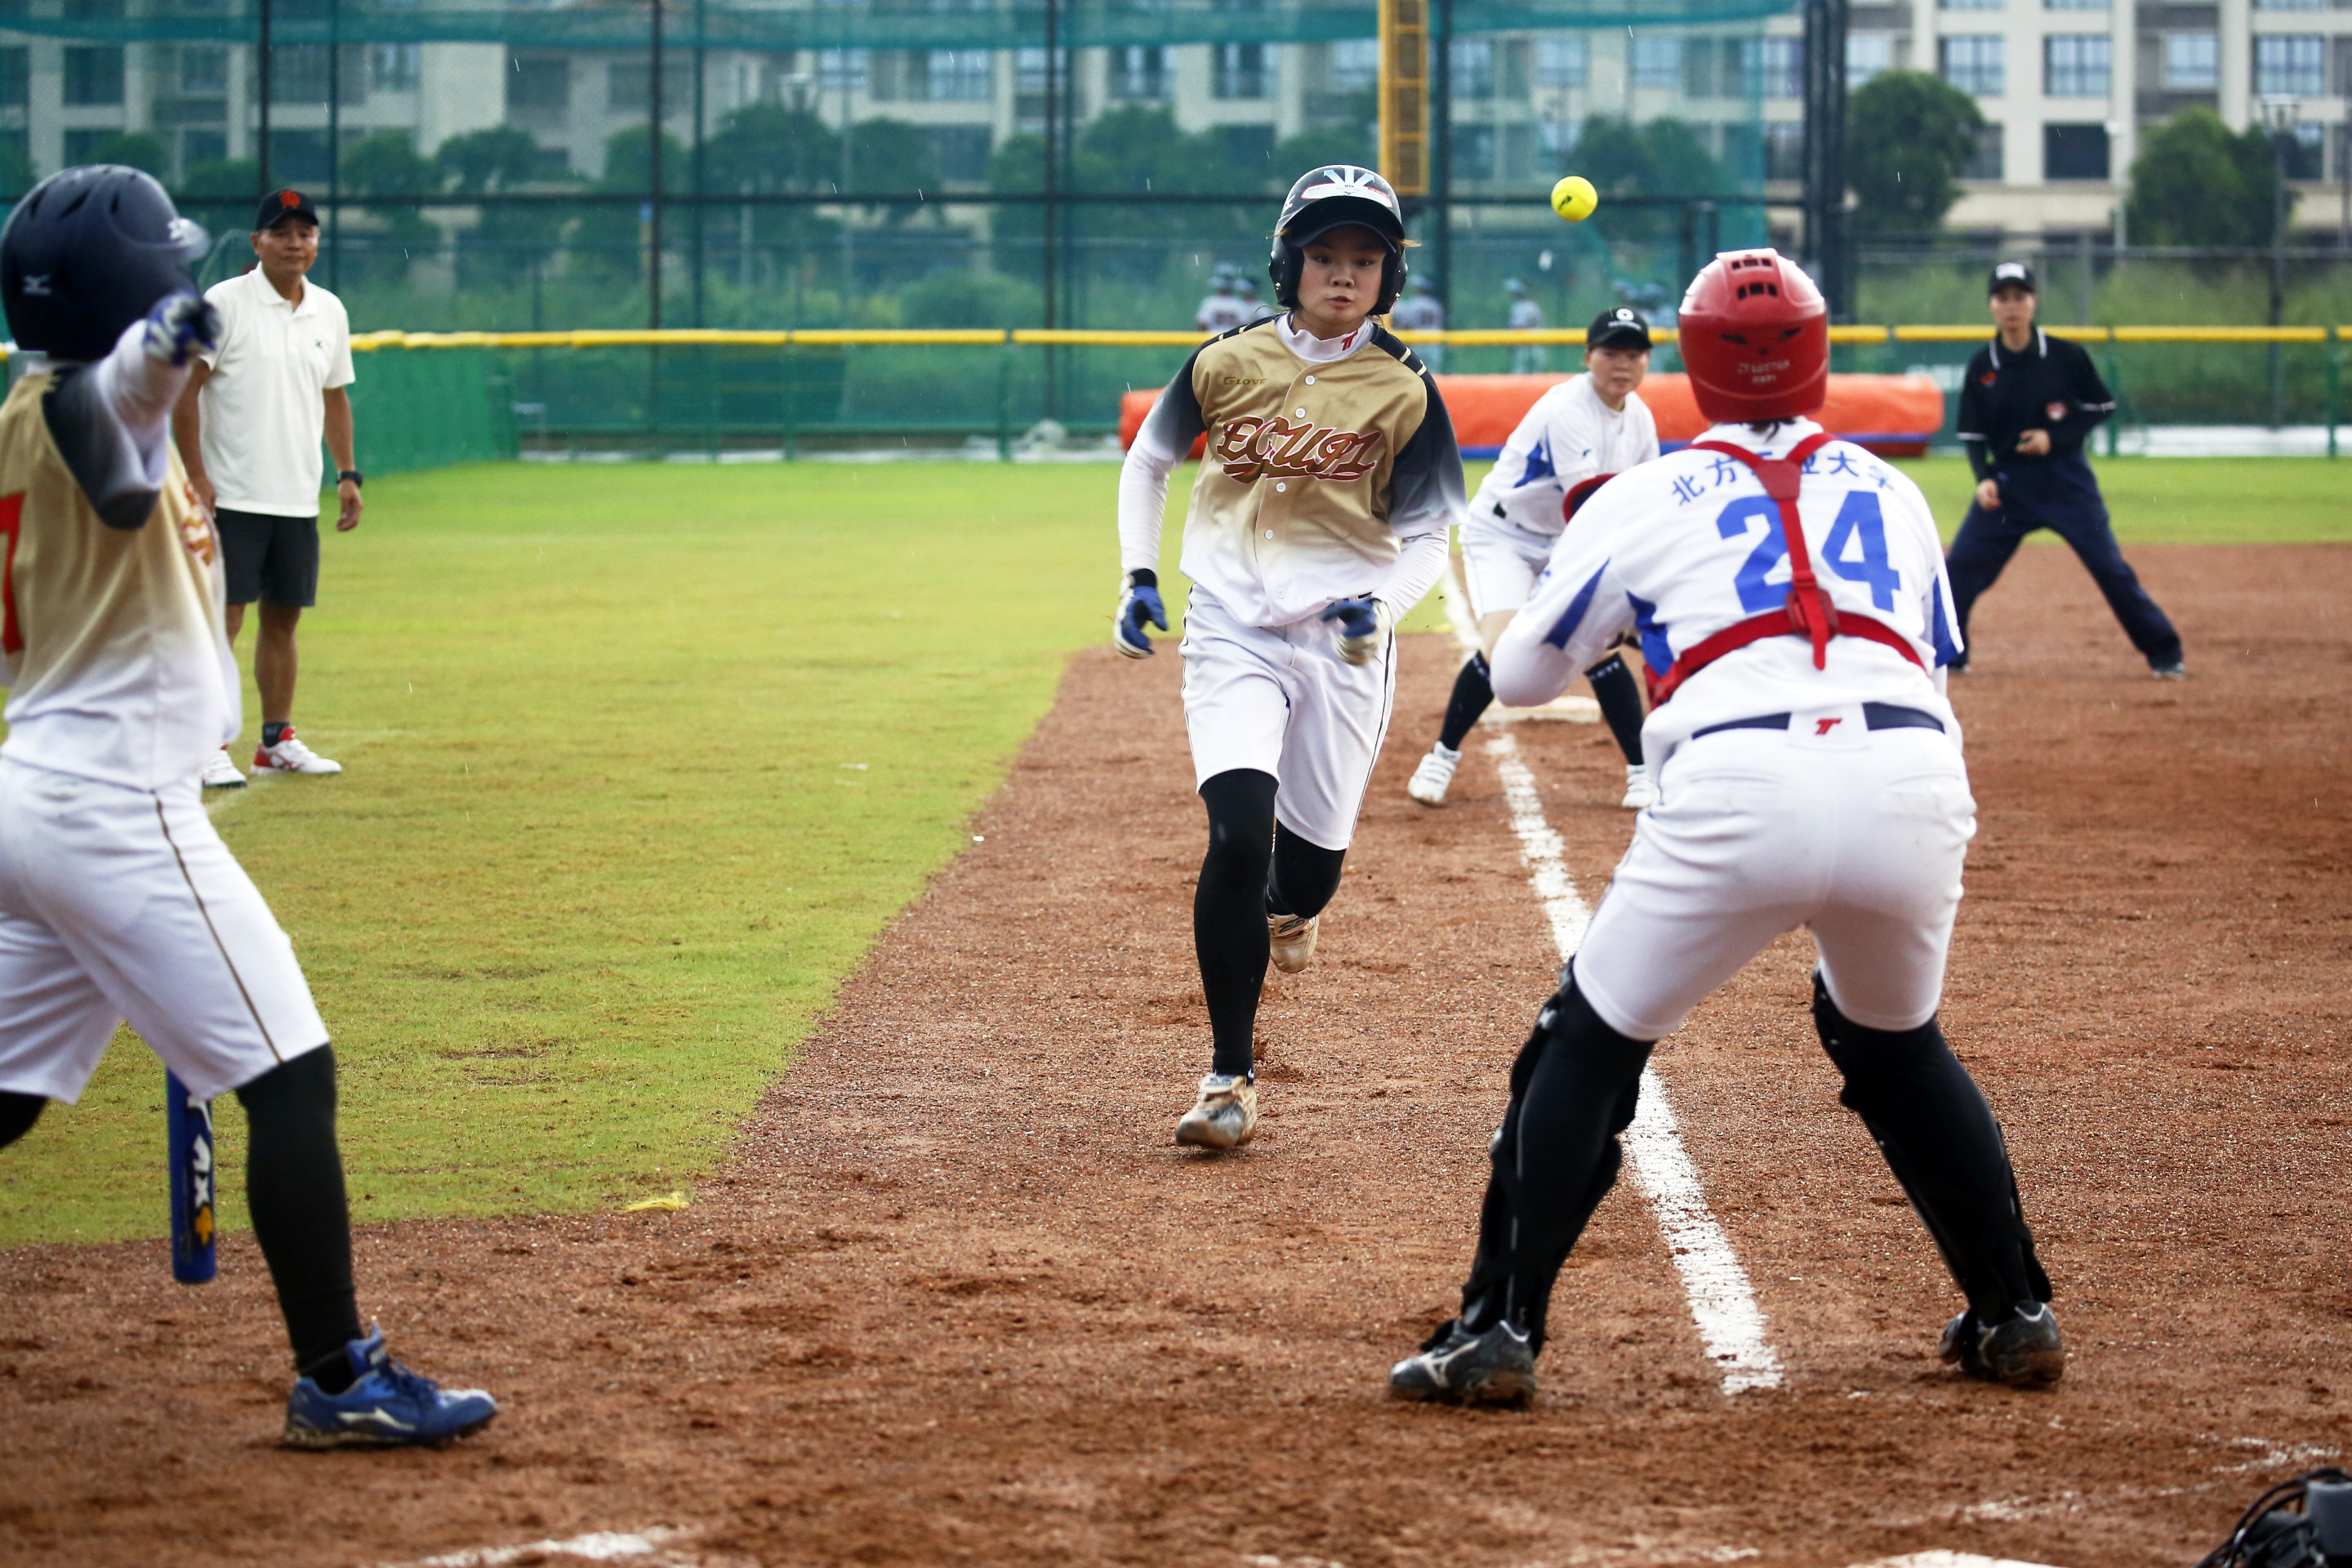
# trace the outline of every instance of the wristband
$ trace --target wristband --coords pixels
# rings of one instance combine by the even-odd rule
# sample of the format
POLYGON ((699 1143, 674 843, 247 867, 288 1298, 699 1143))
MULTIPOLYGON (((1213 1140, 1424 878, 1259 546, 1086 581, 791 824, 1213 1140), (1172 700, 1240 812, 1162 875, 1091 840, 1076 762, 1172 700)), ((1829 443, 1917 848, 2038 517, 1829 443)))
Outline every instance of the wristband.
POLYGON ((363 488, 364 477, 361 471, 355 469, 339 470, 338 482, 348 481, 363 488))

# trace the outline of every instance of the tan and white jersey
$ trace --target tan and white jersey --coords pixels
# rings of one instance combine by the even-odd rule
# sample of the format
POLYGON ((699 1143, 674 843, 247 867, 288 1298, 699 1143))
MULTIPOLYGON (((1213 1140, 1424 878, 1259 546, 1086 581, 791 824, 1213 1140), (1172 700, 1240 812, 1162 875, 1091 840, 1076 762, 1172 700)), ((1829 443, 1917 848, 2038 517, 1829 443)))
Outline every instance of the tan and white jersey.
POLYGON ((4 714, 9 731, 0 755, 48 770, 149 792, 187 781, 241 727, 238 684, 223 630, 223 583, 216 539, 165 436, 164 421, 186 374, 147 358, 135 323, 105 363, 25 377, 0 405, 0 547, 5 553, 0 642, 10 691, 4 714))
POLYGON ((1465 496, 1459 453, 1447 412, 1432 379, 1404 343, 1370 321, 1342 340, 1318 340, 1297 330, 1286 315, 1254 323, 1202 344, 1158 400, 1129 454, 1120 486, 1119 519, 1123 570, 1157 569, 1169 474, 1204 433, 1207 446, 1186 516, 1182 571, 1244 624, 1276 627, 1310 618, 1339 599, 1377 595, 1401 618, 1443 572, 1448 528, 1461 518, 1465 496))

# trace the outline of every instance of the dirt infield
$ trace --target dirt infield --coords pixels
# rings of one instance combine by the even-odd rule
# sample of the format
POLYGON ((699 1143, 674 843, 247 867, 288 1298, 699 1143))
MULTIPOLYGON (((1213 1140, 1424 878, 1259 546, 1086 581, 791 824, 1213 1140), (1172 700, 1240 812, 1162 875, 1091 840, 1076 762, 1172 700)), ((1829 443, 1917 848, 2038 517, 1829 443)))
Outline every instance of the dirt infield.
MULTIPOLYGON (((1462 1268, 1505 1066, 1558 967, 1486 756, 1475 750, 1444 812, 1412 805, 1402 784, 1433 728, 1455 656, 1436 637, 1406 648, 1399 721, 1314 970, 1273 987, 1263 1024, 1268 1122, 1255 1147, 1223 1160, 1180 1153, 1168 1135, 1205 1055, 1186 911, 1201 836, 1175 700, 1176 663, 1084 655, 971 846, 893 931, 687 1213, 385 1227, 362 1237, 362 1303, 420 1366, 497 1390, 509 1411, 485 1437, 438 1454, 293 1456, 274 1447, 283 1346, 251 1245, 227 1245, 219 1285, 177 1290, 159 1244, 0 1254, 0 1560, 80 1564, 383 1563, 610 1530, 654 1535, 639 1563, 1213 1563, 1254 1568, 1755 1562, 1832 1568, 1937 1547, 2084 1568, 2192 1562, 2264 1481, 2352 1448, 2352 1234, 2343 1205, 2352 1121, 2347 1079, 2352 549, 2136 552, 2189 641, 2190 682, 2149 681, 2069 555, 2028 550, 1979 614, 1977 671, 1958 690, 1981 811, 1944 1022, 2004 1116, 2075 1358, 2058 1390, 2028 1394, 1959 1384, 1931 1354, 1956 1297, 1811 1038, 1802 941, 1785 940, 1701 1011, 1659 1059, 1708 1198, 1755 1284, 1789 1385, 1727 1398, 1710 1373, 1655 1224, 1630 1183, 1611 1197, 1562 1282, 1539 1406, 1507 1415, 1391 1405, 1381 1374, 1446 1309, 1462 1268)), ((1519 742, 1589 900, 1628 837, 1612 749, 1597 726, 1525 725, 1519 742)))

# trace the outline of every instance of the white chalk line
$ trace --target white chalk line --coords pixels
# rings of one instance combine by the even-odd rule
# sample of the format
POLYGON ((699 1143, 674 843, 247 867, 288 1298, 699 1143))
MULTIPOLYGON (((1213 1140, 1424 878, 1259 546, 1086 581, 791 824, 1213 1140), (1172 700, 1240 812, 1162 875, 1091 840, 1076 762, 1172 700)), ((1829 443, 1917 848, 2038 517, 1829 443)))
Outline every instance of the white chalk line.
MULTIPOLYGON (((677 1527, 653 1527, 636 1531, 595 1531, 565 1540, 546 1540, 511 1546, 473 1549, 378 1566, 382 1568, 494 1568, 528 1557, 559 1553, 591 1562, 618 1562, 651 1558, 669 1543, 682 1541, 698 1531, 677 1527)), ((692 1560, 663 1554, 662 1563, 686 1563, 692 1560)), ((650 1563, 645 1568, 658 1568, 650 1563)))
MULTIPOLYGON (((1766 1335, 1766 1321, 1736 1253, 1706 1201, 1700 1178, 1681 1141, 1662 1080, 1652 1068, 1643 1069, 1636 1117, 1624 1136, 1636 1184, 1652 1205, 1685 1291, 1694 1321, 1727 1394, 1782 1386, 1783 1370, 1766 1335)), ((1521 757, 1515 737, 1507 732, 1488 742, 1486 751, 1495 759, 1524 863, 1563 963, 1574 956, 1589 928, 1591 914, 1564 863, 1564 842, 1545 817, 1534 777, 1521 757)))

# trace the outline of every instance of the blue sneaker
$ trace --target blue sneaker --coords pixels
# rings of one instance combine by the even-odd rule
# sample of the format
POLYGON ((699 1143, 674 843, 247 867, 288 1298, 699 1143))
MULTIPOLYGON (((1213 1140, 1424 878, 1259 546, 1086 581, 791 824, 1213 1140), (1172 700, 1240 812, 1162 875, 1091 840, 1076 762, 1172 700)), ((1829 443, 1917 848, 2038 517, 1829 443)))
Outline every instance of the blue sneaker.
POLYGON ((447 1390, 388 1357, 381 1328, 373 1326, 369 1338, 349 1342, 345 1351, 357 1380, 341 1394, 329 1396, 310 1377, 299 1377, 289 1394, 282 1443, 289 1447, 317 1448, 342 1446, 438 1446, 487 1426, 497 1412, 496 1400, 481 1390, 447 1390))

